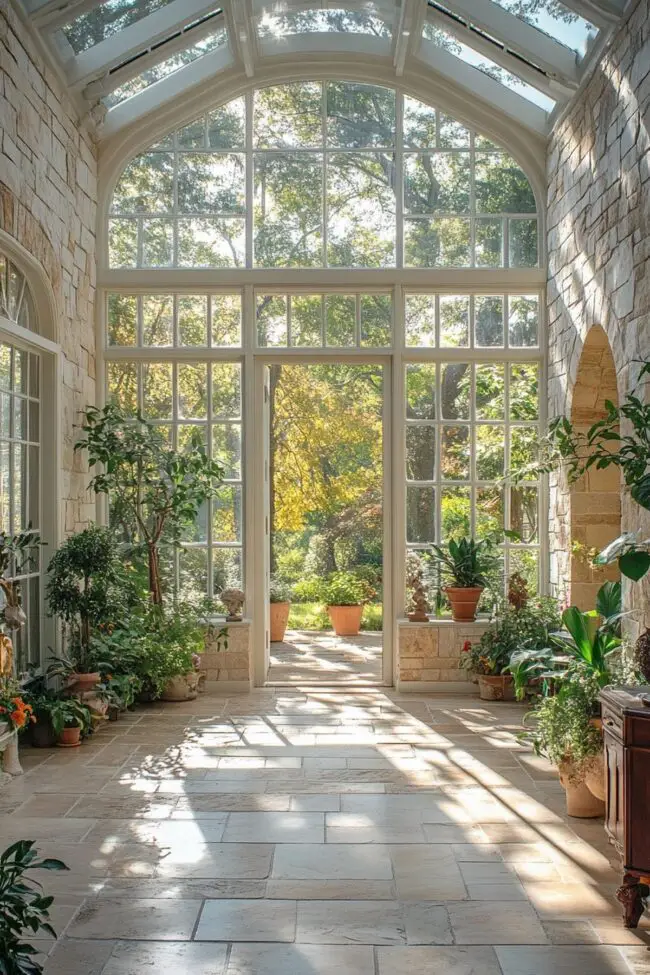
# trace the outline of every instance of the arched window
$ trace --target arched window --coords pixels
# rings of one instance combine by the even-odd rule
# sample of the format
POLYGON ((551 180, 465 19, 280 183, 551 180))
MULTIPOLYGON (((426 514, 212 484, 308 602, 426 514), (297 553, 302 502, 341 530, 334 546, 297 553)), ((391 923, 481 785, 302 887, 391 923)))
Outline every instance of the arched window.
POLYGON ((119 178, 112 200, 109 233, 110 266, 117 268, 517 268, 538 266, 538 225, 534 193, 522 169, 502 148, 432 107, 387 87, 338 81, 324 83, 304 81, 258 89, 192 121, 134 158, 119 178))

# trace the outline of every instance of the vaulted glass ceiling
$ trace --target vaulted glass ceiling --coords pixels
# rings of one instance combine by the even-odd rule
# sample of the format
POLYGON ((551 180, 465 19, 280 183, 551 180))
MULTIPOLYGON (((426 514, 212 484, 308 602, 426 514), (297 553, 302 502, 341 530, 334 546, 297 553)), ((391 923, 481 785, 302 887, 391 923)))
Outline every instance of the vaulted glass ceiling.
POLYGON ((536 132, 547 133, 552 114, 571 100, 582 76, 621 16, 627 0, 295 0, 223 0, 219 7, 205 0, 21 0, 59 72, 64 76, 79 110, 99 121, 98 136, 109 136, 230 68, 252 79, 277 57, 314 55, 320 58, 349 54, 378 60, 394 79, 426 64, 431 72, 536 132))

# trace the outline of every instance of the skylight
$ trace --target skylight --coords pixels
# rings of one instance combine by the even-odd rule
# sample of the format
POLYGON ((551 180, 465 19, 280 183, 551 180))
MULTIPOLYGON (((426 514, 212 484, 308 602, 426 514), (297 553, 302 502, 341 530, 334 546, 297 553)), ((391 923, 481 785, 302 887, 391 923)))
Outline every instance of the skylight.
POLYGON ((106 0, 67 24, 61 29, 76 54, 87 50, 169 4, 172 0, 106 0))
POLYGON ((266 0, 258 0, 255 13, 258 34, 262 37, 275 37, 303 33, 358 33, 385 38, 391 37, 391 26, 396 17, 396 10, 399 6, 398 0, 379 0, 379 2, 368 2, 355 5, 360 9, 352 9, 344 4, 339 7, 316 7, 298 10, 290 9, 290 3, 271 3, 266 0))
POLYGON ((584 56, 590 43, 598 32, 598 28, 575 12, 556 0, 492 0, 499 6, 536 27, 561 43, 577 52, 580 56, 584 56))

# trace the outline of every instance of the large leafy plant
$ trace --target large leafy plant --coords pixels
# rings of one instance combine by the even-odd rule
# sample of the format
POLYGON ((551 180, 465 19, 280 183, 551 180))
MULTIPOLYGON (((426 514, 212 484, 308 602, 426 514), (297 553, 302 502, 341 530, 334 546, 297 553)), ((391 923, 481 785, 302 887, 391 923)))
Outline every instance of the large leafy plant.
POLYGON ((602 749, 602 735, 600 729, 594 726, 592 719, 596 709, 599 685, 584 676, 580 678, 575 676, 564 683, 556 694, 541 699, 534 710, 524 720, 533 726, 523 737, 531 743, 536 754, 542 755, 558 766, 570 766, 570 776, 579 779, 591 760, 602 749))
POLYGON ((41 884, 25 875, 28 870, 39 869, 54 871, 63 871, 69 869, 62 861, 50 858, 40 859, 33 840, 21 840, 8 847, 0 856, 0 975, 37 975, 43 971, 43 966, 35 959, 39 949, 23 939, 25 934, 42 937, 41 931, 56 939, 56 934, 49 921, 49 910, 53 902, 53 896, 44 896, 41 884))
POLYGON ((159 551, 161 539, 179 545, 183 530, 195 523, 201 505, 215 493, 223 478, 223 468, 208 457, 202 444, 196 442, 189 451, 182 453, 170 448, 159 430, 140 416, 135 419, 128 417, 117 405, 110 403, 102 409, 91 407, 85 412, 81 428, 83 435, 75 449, 87 451, 90 468, 99 468, 89 485, 96 492, 110 497, 112 521, 121 526, 130 541, 145 548, 148 566, 148 583, 151 601, 156 607, 163 604, 159 551))
POLYGON ((323 598, 326 604, 332 606, 344 606, 361 605, 372 599, 375 593, 372 587, 366 580, 360 578, 352 572, 336 572, 330 576, 323 587, 323 598))
POLYGON ((488 576, 496 561, 495 547, 493 538, 486 538, 478 540, 463 537, 457 540, 451 539, 444 545, 432 544, 433 561, 440 567, 448 585, 459 588, 484 588, 488 583, 488 576))
MULTIPOLYGON (((463 658, 463 665, 474 673, 493 675, 511 673, 515 679, 515 689, 524 688, 532 674, 525 674, 517 665, 518 658, 526 654, 537 660, 549 645, 551 632, 560 626, 560 615, 557 602, 549 597, 528 600, 520 606, 510 605, 502 612, 498 612, 492 626, 482 634, 480 640, 469 648, 463 658)), ((525 694, 520 689, 517 697, 522 698, 525 694)))

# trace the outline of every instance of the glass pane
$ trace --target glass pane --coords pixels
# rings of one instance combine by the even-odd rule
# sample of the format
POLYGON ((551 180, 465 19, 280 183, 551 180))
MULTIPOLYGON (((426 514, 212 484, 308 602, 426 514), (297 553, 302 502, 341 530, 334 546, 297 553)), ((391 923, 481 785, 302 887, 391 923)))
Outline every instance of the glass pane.
POLYGON ((477 424, 475 433, 476 439, 476 477, 480 480, 496 480, 504 476, 505 435, 503 426, 477 424))
POLYGON ((12 347, 5 344, 0 344, 0 387, 6 390, 11 390, 11 369, 12 347))
POLYGON ((108 344, 112 346, 135 346, 137 342, 137 297, 129 295, 110 294, 108 298, 108 320, 107 324, 108 344))
POLYGON ((407 419, 436 419, 436 366, 432 364, 411 364, 407 366, 406 379, 407 419))
POLYGON ((470 413, 471 385, 471 367, 465 363, 446 363, 441 366, 441 402, 443 419, 469 419, 470 413))
POLYGON ((361 345, 374 348, 390 346, 392 338, 392 295, 371 294, 361 296, 361 345))
POLYGON ((406 457, 407 479, 415 481, 431 481, 435 479, 436 473, 436 428, 431 425, 407 425, 406 430, 406 457))
POLYGON ((228 484, 219 488, 215 497, 212 502, 213 512, 212 525, 213 541, 222 543, 241 541, 242 515, 242 509, 241 486, 228 484))
POLYGON ((207 500, 200 506, 197 517, 193 523, 187 524, 183 527, 181 534, 181 540, 184 542, 206 542, 208 538, 209 508, 207 500))
POLYGON ((469 488, 458 487, 456 488, 445 488, 441 493, 441 534, 443 539, 466 537, 471 536, 471 496, 469 488))
POLYGON ((207 453, 207 424, 179 424, 176 428, 176 433, 177 449, 182 452, 192 452, 198 449, 203 450, 207 453))
POLYGON ((316 82, 301 82, 291 84, 268 87, 256 91, 254 95, 254 145, 259 148, 273 148, 316 147, 321 146, 323 141, 322 120, 322 85, 316 82))
POLYGON ((440 148, 448 149, 463 148, 469 148, 470 144, 470 132, 460 123, 451 117, 439 112, 439 142, 440 148))
POLYGON ((135 363, 107 362, 107 392, 109 401, 116 403, 128 416, 135 416, 138 411, 138 396, 137 367, 135 363))
POLYGON ((227 588, 240 588, 242 584, 242 554, 240 548, 217 548, 212 551, 214 593, 217 594, 227 588))
POLYGON ((527 582, 529 593, 533 595, 537 594, 539 590, 539 552, 535 549, 511 549, 510 553, 509 566, 510 574, 519 573, 527 582))
POLYGON ((504 528, 504 501, 502 488, 495 486, 483 486, 476 489, 476 532, 478 537, 483 537, 501 533, 504 528))
POLYGON ((475 344, 479 347, 500 347, 504 345, 503 304, 503 298, 499 296, 476 296, 474 305, 475 325, 475 344))
POLYGON ((469 213, 470 199, 470 156, 468 152, 448 153, 435 154, 407 154, 404 159, 404 211, 411 214, 456 213, 469 213))
POLYGON ((434 295, 422 295, 414 294, 405 296, 405 338, 407 346, 418 347, 436 347, 436 299, 434 295))
POLYGON ((534 195, 527 177, 511 157, 502 153, 478 153, 475 158, 475 182, 476 208, 478 213, 535 213, 536 208, 534 195))
POLYGON ((193 419, 202 419, 207 417, 208 406, 207 401, 207 364, 177 364, 178 398, 178 414, 180 418, 193 419))
POLYGON ((212 347, 232 347, 241 345, 241 295, 211 295, 212 347))
POLYGON ((12 533, 15 533, 27 527, 28 522, 26 482, 27 447, 22 444, 13 444, 11 450, 12 463, 11 486, 12 533))
POLYGON ((475 263, 477 267, 502 267, 504 262, 503 245, 503 221, 499 218, 494 219, 486 218, 477 218, 475 222, 475 263))
POLYGON ((196 217, 178 220, 178 267, 242 267, 245 262, 245 221, 241 218, 196 217))
POLYGON ((142 296, 142 311, 143 345, 147 346, 168 347, 173 345, 173 296, 142 296))
POLYGON ((39 442, 40 438, 40 405, 38 401, 30 400, 28 406, 29 416, 28 439, 32 442, 39 442))
POLYGON ((241 369, 238 363, 212 363, 212 394, 213 416, 234 419, 241 417, 241 369))
POLYGON ((243 97, 234 100, 207 115, 207 144, 210 149, 245 149, 245 101, 243 97))
POLYGON ((519 364, 512 364, 510 368, 509 410, 511 418, 515 420, 537 420, 539 413, 539 366, 535 363, 523 363, 519 364))
POLYGON ((509 299, 509 344, 513 347, 536 347, 538 343, 539 297, 535 295, 512 295, 509 299))
POLYGON ((434 542, 436 538, 435 526, 436 522, 435 499, 435 489, 431 487, 407 486, 406 502, 407 506, 407 541, 413 543, 423 543, 434 542))
POLYGON ((321 295, 293 295, 291 299, 291 346, 320 347, 322 343, 323 313, 323 301, 321 295))
POLYGON ((206 145, 206 127, 204 118, 200 117, 176 132, 176 143, 179 149, 185 150, 198 149, 204 149, 206 145))
POLYGON ((322 266, 323 260, 322 244, 323 234, 323 156, 319 153, 295 153, 281 154, 255 154, 255 264, 259 267, 305 267, 322 266))
POLYGON ((538 263, 538 251, 537 246, 538 232, 536 219, 512 219, 508 221, 509 243, 509 263, 511 267, 536 267, 538 263))
POLYGON ((114 192, 111 209, 113 214, 126 214, 145 213, 149 214, 168 213, 173 209, 174 156, 172 152, 149 152, 137 156, 126 168, 119 179, 114 192))
POLYGON ((511 488, 511 509, 510 513, 511 529, 519 534, 522 542, 527 543, 538 541, 539 510, 538 491, 536 487, 521 487, 511 488))
POLYGON ((166 6, 172 0, 109 0, 81 14, 62 28, 67 40, 75 53, 80 53, 98 44, 141 20, 150 14, 166 6))
POLYGON ((205 213, 236 214, 244 213, 246 208, 245 195, 245 156, 237 154, 210 154, 205 152, 196 154, 183 153, 178 156, 177 194, 178 194, 178 212, 201 215, 205 213))
POLYGON ((284 347, 288 345, 287 324, 287 297, 283 295, 258 295, 256 316, 258 345, 262 347, 284 347))
POLYGON ((173 402, 172 393, 172 363, 144 363, 142 367, 143 385, 143 413, 146 419, 161 420, 171 419, 173 411, 172 406, 173 402))
POLYGON ((445 217, 431 220, 425 219, 404 219, 404 259, 406 267, 468 267, 470 263, 470 223, 468 219, 462 218, 445 217))
POLYGON ((13 397, 13 418, 12 437, 18 440, 27 440, 27 412, 26 410, 27 402, 24 398, 13 397))
POLYGON ((207 345, 207 296, 203 295, 191 296, 180 295, 178 299, 178 342, 179 346, 202 347, 207 345))
MULTIPOLYGON (((29 392, 30 396, 37 397, 40 395, 40 360, 38 354, 30 354, 30 385, 29 392)), ((2 354, 2 348, 0 345, 0 359, 2 354)), ((0 374, 2 369, 0 364, 0 374)))
POLYGON ((184 601, 196 605, 208 596, 208 575, 207 571, 208 559, 208 549, 197 547, 181 548, 179 555, 179 596, 184 601))
POLYGON ((173 265, 173 221, 160 219, 145 219, 142 223, 142 267, 164 267, 173 265))
POLYGON ((538 452, 538 431, 536 427, 512 427, 510 431, 510 467, 514 470, 518 470, 523 467, 533 464, 536 460, 538 452))
POLYGON ((4 441, 0 443, 0 529, 4 532, 9 533, 11 529, 10 522, 10 508, 9 504, 10 494, 10 445, 4 441))
MULTIPOLYGON (((335 7, 324 9, 308 9, 297 11, 287 10, 285 5, 273 4, 269 3, 267 9, 263 9, 257 24, 258 34, 262 37, 280 38, 290 34, 311 33, 361 33, 383 38, 390 38, 391 34, 389 27, 379 16, 374 16, 370 13, 335 7)), ((374 11, 374 4, 370 9, 374 11)))
POLYGON ((219 463, 224 469, 224 477, 235 479, 241 477, 241 426, 237 424, 214 424, 213 429, 213 459, 219 463))
POLYGON ((328 158, 327 191, 328 225, 328 265, 340 267, 387 267, 395 263, 395 196, 393 184, 394 155, 378 152, 331 154, 328 158))
POLYGON ((356 300, 355 296, 337 295, 327 295, 325 299, 326 327, 326 344, 331 347, 349 347, 356 345, 356 300))
POLYGON ((138 220, 130 218, 109 220, 108 233, 109 257, 109 266, 114 267, 136 267, 138 263, 138 220))
POLYGON ((2 437, 7 439, 11 437, 12 413, 12 397, 10 393, 2 393, 0 397, 0 433, 2 437))
POLYGON ((437 145, 437 109, 404 95, 403 122, 403 138, 405 147, 414 148, 435 149, 437 145))
POLYGON ((26 393, 28 378, 27 373, 28 353, 21 349, 14 347, 12 358, 13 379, 12 386, 14 391, 20 393, 26 393))
POLYGON ((395 140, 395 92, 391 89, 370 85, 340 82, 331 82, 326 85, 327 137, 328 145, 349 148, 376 147, 393 147, 395 140))
POLYGON ((477 364, 475 371, 476 405, 476 418, 481 419, 503 419, 505 415, 505 367, 502 363, 477 364))
POLYGON ((599 31, 596 27, 558 0, 540 3, 535 0, 494 0, 499 6, 510 12, 582 55, 586 54, 587 48, 599 31))
POLYGON ((442 347, 469 347, 469 311, 470 303, 468 295, 460 297, 444 295, 439 298, 440 306, 440 343, 442 347))
POLYGON ((470 439, 468 426, 443 426, 441 430, 441 475, 443 480, 469 480, 470 474, 470 439))

